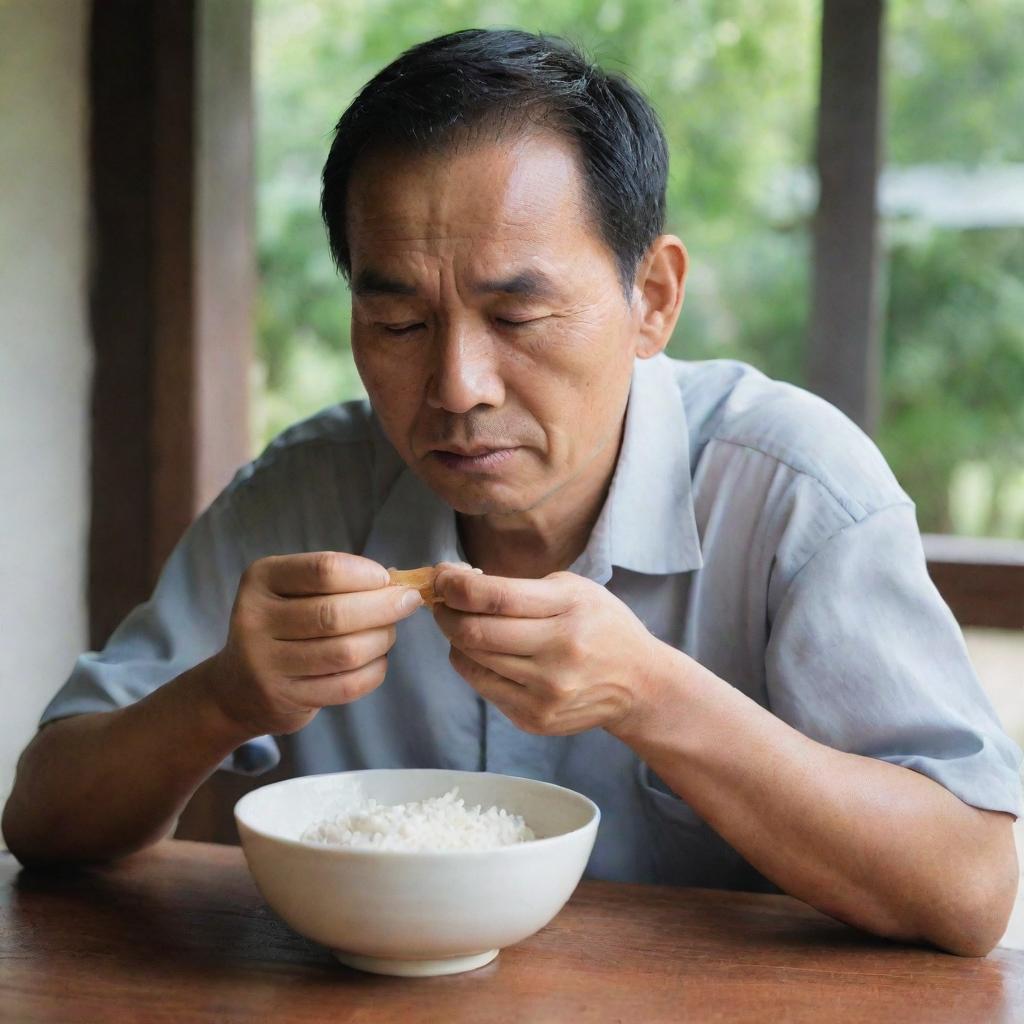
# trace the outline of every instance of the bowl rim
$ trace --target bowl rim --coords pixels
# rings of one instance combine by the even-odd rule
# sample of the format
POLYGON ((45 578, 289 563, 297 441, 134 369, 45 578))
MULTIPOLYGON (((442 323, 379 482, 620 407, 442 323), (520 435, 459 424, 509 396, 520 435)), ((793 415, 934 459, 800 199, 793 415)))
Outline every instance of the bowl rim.
POLYGON ((589 829, 596 831, 601 819, 601 808, 587 796, 569 788, 541 780, 495 772, 453 769, 413 768, 381 768, 309 774, 281 780, 258 787, 237 800, 233 809, 233 815, 244 845, 243 827, 261 838, 306 850, 312 850, 335 857, 414 859, 421 861, 432 859, 471 858, 517 855, 522 852, 565 841, 570 837, 589 829), (400 773, 429 771, 455 775, 488 776, 525 782, 544 788, 564 792, 584 803, 591 812, 590 818, 581 826, 560 834, 508 845, 476 850, 403 850, 347 847, 288 838, 257 827, 243 819, 240 809, 245 802, 262 790, 303 780, 358 775, 366 773, 400 773))

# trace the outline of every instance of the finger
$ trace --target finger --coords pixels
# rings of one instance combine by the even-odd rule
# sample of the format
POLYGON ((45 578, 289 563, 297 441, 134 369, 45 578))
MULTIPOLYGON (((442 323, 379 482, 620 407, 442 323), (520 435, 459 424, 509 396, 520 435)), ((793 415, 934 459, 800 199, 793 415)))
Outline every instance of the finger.
POLYGON ((550 617, 569 610, 576 600, 577 588, 571 574, 558 574, 541 580, 508 578, 461 572, 455 573, 447 571, 439 574, 434 584, 435 592, 446 605, 457 610, 493 615, 530 618, 550 617))
POLYGON ((534 734, 565 735, 593 727, 595 720, 594 714, 578 711, 565 714, 549 703, 540 700, 534 692, 464 654, 453 647, 450 653, 450 662, 456 670, 483 698, 496 707, 519 728, 534 734))
POLYGON ((386 654, 394 644, 395 628, 390 626, 343 636, 296 641, 289 641, 276 645, 272 659, 277 671, 293 679, 332 675, 354 671, 386 654))
POLYGON ((481 574, 482 570, 474 567, 465 562, 451 562, 443 561, 438 563, 434 566, 438 573, 448 570, 465 572, 468 571, 477 574, 481 574))
POLYGON ((495 653, 482 650, 461 650, 453 645, 453 649, 464 655, 473 662, 519 686, 532 692, 541 692, 547 689, 548 674, 536 658, 509 654, 495 653))
POLYGON ((498 707, 506 714, 516 714, 525 712, 530 702, 529 692, 517 683, 482 665, 456 649, 452 648, 449 657, 450 662, 455 670, 486 700, 498 707))
POLYGON ((390 587, 347 594, 322 595, 311 597, 281 598, 272 609, 270 631, 274 639, 291 641, 344 635, 393 624, 410 615, 424 603, 419 592, 410 588, 390 587))
POLYGON ((433 610, 435 620, 442 632, 453 646, 464 651, 484 651, 526 656, 534 654, 552 640, 552 618, 515 618, 492 615, 481 615, 453 610, 445 605, 437 604, 433 610))
MULTIPOLYGON (((436 578, 441 572, 482 574, 482 570, 471 566, 464 562, 446 562, 442 561, 426 571, 429 575, 429 582, 424 590, 423 586, 418 587, 426 602, 432 609, 440 603, 440 599, 435 589, 436 578)), ((417 585, 411 580, 406 580, 412 585, 417 585)), ((391 573, 393 580, 395 573, 391 573)))
POLYGON ((299 707, 318 708, 351 703, 376 689, 384 680, 387 668, 387 657, 382 657, 356 670, 317 678, 298 680, 291 684, 288 695, 299 707))
POLYGON ((281 597, 359 592, 386 587, 390 582, 386 570, 376 562, 353 554, 343 552, 321 551, 281 556, 271 556, 257 563, 264 583, 271 592, 281 597))

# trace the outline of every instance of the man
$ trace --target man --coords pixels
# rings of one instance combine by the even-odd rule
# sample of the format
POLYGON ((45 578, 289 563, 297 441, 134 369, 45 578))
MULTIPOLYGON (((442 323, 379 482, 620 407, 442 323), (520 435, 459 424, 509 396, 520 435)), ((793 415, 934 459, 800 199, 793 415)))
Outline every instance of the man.
POLYGON ((118 856, 166 835, 191 793, 216 766, 258 774, 284 754, 296 774, 395 765, 481 769, 549 779, 589 794, 605 813, 589 871, 598 877, 741 888, 780 888, 837 917, 878 934, 980 956, 1000 938, 1018 879, 1010 823, 1020 810, 1019 751, 1003 734, 971 671, 956 625, 927 579, 912 505, 869 440, 827 404, 736 363, 681 364, 661 355, 680 313, 688 257, 680 239, 663 233, 667 151, 653 111, 626 81, 600 72, 563 43, 518 32, 467 31, 413 48, 371 81, 340 120, 324 173, 323 210, 333 254, 352 286, 352 348, 371 401, 333 408, 288 431, 234 481, 180 542, 151 600, 128 617, 103 652, 82 657, 23 758, 3 825, 11 847, 25 862, 118 856), (443 563, 432 617, 414 589, 388 586, 386 569, 443 563))

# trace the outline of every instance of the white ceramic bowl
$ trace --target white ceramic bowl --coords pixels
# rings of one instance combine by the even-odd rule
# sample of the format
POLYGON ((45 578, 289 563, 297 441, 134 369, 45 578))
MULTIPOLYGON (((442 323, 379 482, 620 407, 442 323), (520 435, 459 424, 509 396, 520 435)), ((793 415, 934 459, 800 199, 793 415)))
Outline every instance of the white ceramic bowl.
POLYGON ((480 967, 494 959, 501 948, 527 938, 552 920, 573 892, 585 868, 596 837, 601 812, 591 800, 571 790, 538 781, 489 773, 410 769, 361 771, 295 778, 256 789, 236 803, 235 816, 248 865, 266 902, 297 932, 331 948, 343 964, 378 973, 418 976, 455 973, 480 967), (538 839, 488 851, 412 852, 339 848, 301 841, 299 837, 312 824, 341 812, 358 795, 389 805, 439 796, 456 786, 467 805, 498 806, 523 817, 538 839))

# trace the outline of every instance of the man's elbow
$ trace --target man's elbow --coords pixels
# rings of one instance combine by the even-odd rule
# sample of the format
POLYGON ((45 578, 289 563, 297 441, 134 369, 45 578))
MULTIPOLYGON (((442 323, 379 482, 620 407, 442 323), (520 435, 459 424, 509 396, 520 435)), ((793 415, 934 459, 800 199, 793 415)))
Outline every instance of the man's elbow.
POLYGON ((37 844, 33 843, 30 829, 24 815, 19 812, 16 790, 9 798, 4 807, 0 827, 4 843, 12 855, 25 867, 35 866, 43 862, 37 844))
POLYGON ((958 896, 947 904, 942 920, 929 929, 928 939, 935 945, 947 952, 964 957, 983 957, 993 949, 1004 935, 1018 894, 1019 872, 1016 856, 1012 851, 1012 856, 994 868, 990 863, 984 866, 973 880, 962 886, 958 896))
POLYGON ((62 862, 66 859, 57 855, 55 839, 59 838, 60 830, 54 827, 39 810, 36 803, 26 791, 27 787, 24 780, 23 756, 12 791, 4 807, 0 825, 4 843, 11 854, 26 868, 46 867, 62 862))
POLYGON ((58 805, 41 795, 38 776, 40 765, 46 758, 42 737, 54 726, 46 726, 32 740, 19 759, 12 791, 4 806, 0 826, 4 842, 12 855, 26 868, 40 868, 76 862, 77 858, 73 849, 67 849, 67 837, 73 831, 58 805))

